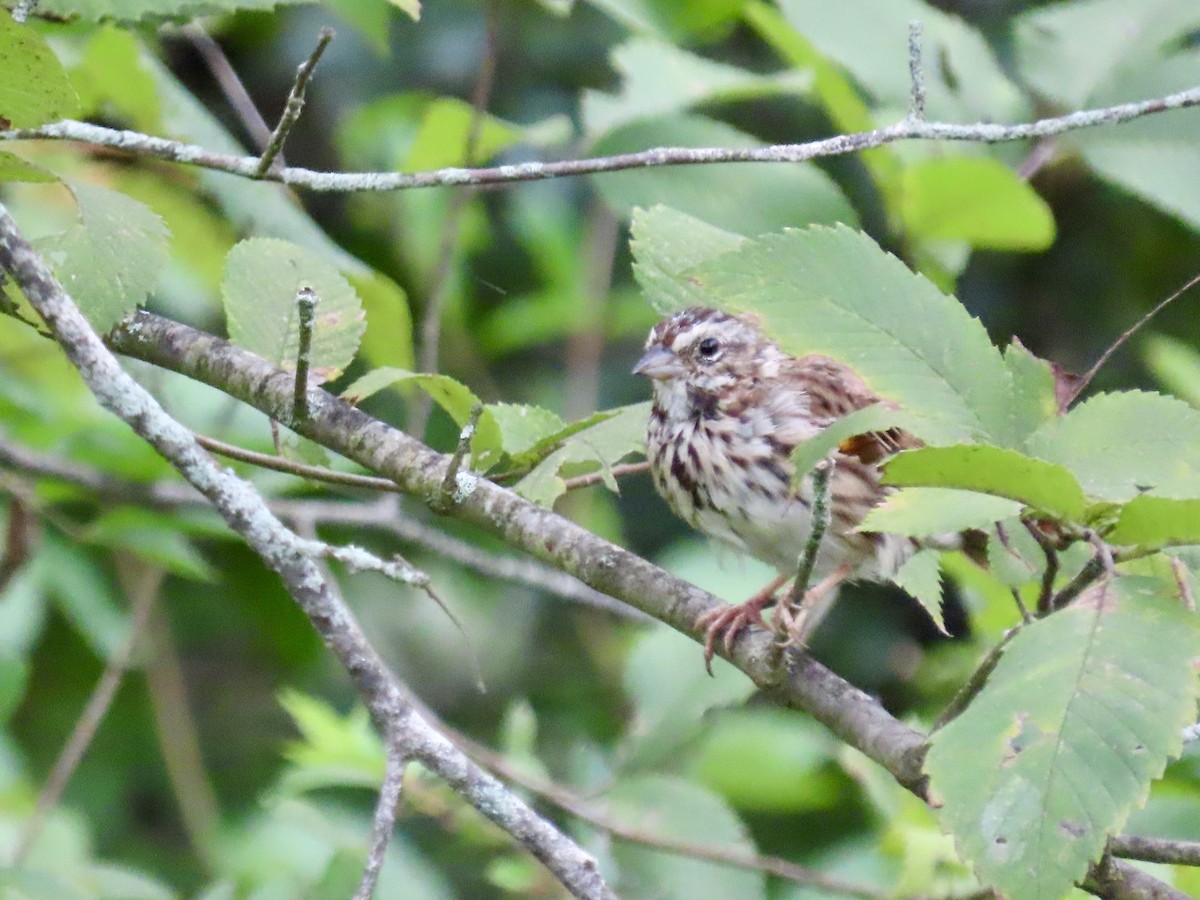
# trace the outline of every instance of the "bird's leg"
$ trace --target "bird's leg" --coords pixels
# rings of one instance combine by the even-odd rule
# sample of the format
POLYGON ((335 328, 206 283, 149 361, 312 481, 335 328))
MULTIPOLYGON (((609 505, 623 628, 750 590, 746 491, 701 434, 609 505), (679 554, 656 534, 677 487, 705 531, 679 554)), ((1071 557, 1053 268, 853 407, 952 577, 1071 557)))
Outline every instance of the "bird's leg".
POLYGON ((712 675, 711 661, 714 655, 717 640, 721 639, 727 654, 731 654, 734 641, 742 629, 751 624, 765 625, 761 612, 772 600, 777 590, 790 579, 791 575, 780 575, 742 604, 719 607, 703 614, 696 620, 695 627, 705 631, 704 656, 706 670, 712 675))
POLYGON ((812 611, 820 601, 837 588, 853 572, 853 567, 847 563, 843 563, 816 584, 806 590, 798 602, 790 596, 777 607, 775 619, 776 630, 782 639, 780 643, 784 646, 804 646, 811 628, 807 627, 809 618, 812 611))

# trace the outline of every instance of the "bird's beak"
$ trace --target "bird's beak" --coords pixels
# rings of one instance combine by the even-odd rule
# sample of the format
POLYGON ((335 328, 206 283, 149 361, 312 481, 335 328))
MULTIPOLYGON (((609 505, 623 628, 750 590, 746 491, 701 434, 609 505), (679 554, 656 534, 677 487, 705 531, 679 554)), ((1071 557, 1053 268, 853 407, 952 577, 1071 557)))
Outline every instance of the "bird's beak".
POLYGON ((655 346, 644 354, 634 367, 632 373, 636 375, 642 375, 655 380, 663 380, 672 378, 683 374, 684 370, 678 357, 670 351, 660 346, 655 346))

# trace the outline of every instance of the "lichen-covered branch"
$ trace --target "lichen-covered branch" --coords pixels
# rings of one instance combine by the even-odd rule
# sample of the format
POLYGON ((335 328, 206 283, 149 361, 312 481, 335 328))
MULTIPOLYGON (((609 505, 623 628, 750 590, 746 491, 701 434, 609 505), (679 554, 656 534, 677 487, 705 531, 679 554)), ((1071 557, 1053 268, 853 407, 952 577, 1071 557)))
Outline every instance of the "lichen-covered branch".
POLYGON ((595 860, 467 757, 416 713, 401 687, 375 651, 348 608, 325 580, 305 541, 280 523, 252 486, 216 464, 195 441, 190 431, 166 414, 150 394, 125 373, 24 237, 4 206, 0 204, 0 268, 11 274, 100 403, 149 443, 212 503, 226 521, 280 578, 347 672, 372 715, 395 741, 397 752, 434 772, 477 809, 528 848, 576 897, 609 898, 615 897, 600 876, 595 860))
MULTIPOLYGON (((1083 111, 1016 125, 928 122, 910 117, 887 127, 803 143, 744 148, 708 148, 662 147, 602 157, 472 168, 455 167, 416 173, 379 172, 331 173, 296 167, 278 168, 260 176, 265 180, 275 180, 295 188, 323 192, 391 191, 441 186, 482 186, 655 167, 746 162, 801 162, 817 158, 843 155, 902 141, 921 140, 996 143, 1041 139, 1084 128, 1115 125, 1153 114, 1200 105, 1200 86, 1159 98, 1083 111)), ((119 150, 138 156, 155 158, 221 171, 248 178, 258 178, 259 157, 220 153, 205 148, 127 130, 118 130, 71 120, 38 127, 0 132, 0 140, 48 139, 78 141, 119 150)))

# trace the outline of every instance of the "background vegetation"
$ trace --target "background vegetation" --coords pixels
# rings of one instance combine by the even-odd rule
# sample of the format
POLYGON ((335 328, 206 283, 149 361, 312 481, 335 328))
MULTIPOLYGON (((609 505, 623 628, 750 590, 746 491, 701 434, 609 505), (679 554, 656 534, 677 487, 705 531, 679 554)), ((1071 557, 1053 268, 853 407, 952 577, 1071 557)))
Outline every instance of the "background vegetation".
MULTIPOLYGON (((856 227, 961 302, 1000 347, 1015 338, 1035 354, 1080 372, 1143 313, 1196 273, 1200 252, 1200 111, 1180 110, 1116 126, 1003 145, 909 141, 816 162, 669 167, 492 187, 346 193, 297 190, 58 139, 0 144, 0 197, 102 331, 137 303, 291 365, 291 299, 255 278, 296 265, 318 288, 330 329, 317 363, 338 391, 379 368, 436 370, 471 388, 477 398, 552 410, 523 448, 513 423, 494 413, 506 455, 492 475, 537 463, 536 442, 559 425, 647 399, 647 386, 628 372, 657 313, 633 279, 632 210, 661 204, 745 238, 815 224, 856 227)), ((17 56, 22 97, 0 88, 0 113, 19 129, 68 116, 233 153, 261 150, 253 108, 272 126, 323 25, 336 28, 284 150, 287 164, 322 171, 403 171, 606 155, 662 146, 752 147, 869 129, 903 119, 910 105, 908 22, 921 20, 929 120, 1010 123, 1170 94, 1195 85, 1200 13, 1193 0, 1022 2, 612 0, 428 4, 359 0, 305 4, 211 0, 44 0, 24 27, 0 11, 0 48, 45 39, 53 57, 17 56)), ((385 754, 348 680, 272 573, 207 509, 142 501, 128 487, 175 480, 169 465, 95 403, 59 350, 15 316, 0 317, 0 517, 7 540, 0 566, 0 841, 6 860, 30 833, 35 800, 105 666, 144 617, 130 669, 66 791, 5 887, 27 897, 350 896, 360 875, 385 754), (38 475, 47 461, 113 479, 99 488, 38 475)), ((376 649, 439 718, 527 779, 554 780, 608 819, 651 834, 782 857, 844 881, 815 885, 648 848, 549 805, 539 806, 598 857, 615 890, 627 897, 965 896, 980 887, 927 806, 807 716, 768 703, 732 665, 707 678, 695 642, 540 566, 498 578, 504 544, 406 498, 396 510, 365 489, 336 486, 235 462, 301 533, 403 556, 425 572, 462 627, 420 591, 371 573, 335 574, 376 649)), ((851 587, 813 642, 815 656, 903 719, 928 727, 1018 616, 1003 583, 966 577, 947 588, 946 637, 895 587, 851 587)), ((719 554, 667 512, 643 473, 568 492, 562 480, 636 457, 637 416, 616 417, 602 439, 572 443, 522 493, 716 594, 740 601, 768 572, 719 554)), ((548 873, 438 780, 412 768, 377 897, 551 896, 562 890, 548 873)), ((1185 295, 1101 369, 1095 388, 1161 390, 1200 406, 1196 303, 1185 295)), ((277 449, 268 418, 195 381, 138 362, 128 368, 194 431, 266 453, 277 449)), ((364 409, 450 453, 473 401, 448 382, 424 383, 439 403, 396 372, 356 391, 364 409)), ((1200 744, 1191 743, 1127 823, 1129 833, 1200 841, 1200 744)), ((354 467, 285 430, 281 455, 308 464, 354 467)), ((1197 870, 1159 865, 1154 874, 1185 892, 1200 893, 1197 870)), ((656 219, 641 236, 658 253, 672 232, 656 219)), ((1195 676, 1178 689, 1194 714, 1195 676)))

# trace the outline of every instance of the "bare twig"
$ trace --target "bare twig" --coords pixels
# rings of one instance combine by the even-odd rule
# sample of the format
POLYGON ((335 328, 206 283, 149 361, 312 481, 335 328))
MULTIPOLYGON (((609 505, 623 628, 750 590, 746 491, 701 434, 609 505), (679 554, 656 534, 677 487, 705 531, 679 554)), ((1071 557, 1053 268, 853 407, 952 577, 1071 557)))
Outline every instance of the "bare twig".
POLYGON ((369 900, 373 897, 395 822, 407 760, 392 743, 388 740, 385 775, 375 809, 370 849, 359 885, 354 896, 354 900, 369 900))
POLYGON ((741 148, 663 147, 610 156, 546 162, 529 162, 486 168, 447 168, 417 173, 378 172, 330 173, 295 167, 277 167, 259 177, 257 156, 241 157, 131 131, 116 130, 70 120, 33 128, 0 132, 0 140, 52 139, 80 141, 147 157, 158 158, 246 177, 277 181, 293 187, 322 192, 391 191, 443 186, 487 186, 664 166, 751 162, 795 163, 823 157, 844 155, 901 141, 922 140, 1002 143, 1043 138, 1087 128, 1116 125, 1149 115, 1200 106, 1200 86, 1154 99, 1088 110, 1011 126, 990 123, 964 124, 903 121, 887 127, 804 143, 741 148))
MULTIPOLYGON (((430 278, 426 303, 422 318, 419 369, 432 374, 438 370, 442 321, 445 305, 454 284, 453 274, 460 236, 462 216, 474 192, 467 190, 456 193, 450 200, 443 225, 434 269, 430 278)), ((498 38, 498 23, 494 2, 484 2, 485 22, 484 45, 472 98, 472 113, 464 143, 463 166, 471 166, 475 161, 488 103, 494 86, 498 38)), ((427 394, 419 394, 415 404, 409 431, 419 437, 423 435, 433 401, 427 394)))
POLYGON ((294 401, 293 408, 295 417, 302 420, 308 416, 307 392, 309 379, 310 359, 316 307, 319 299, 315 292, 309 287, 303 287, 298 291, 296 300, 298 315, 298 346, 295 375, 294 401))
POLYGON ((1011 642, 1024 626, 1024 623, 1008 630, 977 667, 968 681, 956 694, 931 727, 931 734, 939 730, 961 714, 982 689, 988 678, 999 662, 1007 645, 1011 642))
POLYGON ((316 66, 325 50, 337 33, 332 28, 325 26, 320 30, 317 44, 308 58, 298 66, 294 81, 281 116, 256 167, 255 176, 261 177, 270 170, 281 150, 292 128, 301 114, 305 103, 305 95, 308 83, 316 66))
POLYGON ((920 122, 925 119, 926 90, 922 62, 922 50, 921 43, 923 27, 919 19, 909 22, 908 39, 908 56, 910 80, 910 101, 907 121, 920 122))
POLYGON ((812 493, 810 533, 799 561, 796 577, 785 605, 793 607, 803 602, 811 580, 820 547, 831 520, 830 495, 830 485, 835 463, 831 458, 819 462, 812 470, 812 493))
POLYGON ((1171 566, 1184 608, 1193 613, 1197 611, 1197 607, 1195 597, 1191 587, 1190 574, 1187 567, 1183 561, 1177 557, 1170 557, 1171 566))
POLYGON ((31 15, 35 12, 40 0, 18 0, 11 13, 13 21, 19 24, 23 24, 27 19, 31 15))
MULTIPOLYGON (((204 28, 194 22, 183 26, 181 32, 188 39, 199 54, 257 148, 261 151, 265 150, 271 139, 271 131, 220 45, 204 28)), ((277 159, 282 165, 283 159, 281 154, 277 159)))
POLYGON ((109 709, 119 686, 132 661, 134 651, 141 637, 150 611, 157 597, 164 575, 162 570, 144 563, 126 560, 127 568, 121 569, 131 606, 128 630, 124 639, 111 655, 71 734, 60 753, 37 799, 34 811, 25 822, 16 842, 10 864, 17 867, 21 864, 40 835, 50 812, 57 804, 69 781, 85 754, 109 709))
POLYGON ((1108 843, 1108 851, 1115 856, 1149 862, 1200 867, 1200 841, 1180 841, 1167 839, 1128 835, 1113 836, 1108 843))
MULTIPOLYGON (((22 234, 5 207, 0 203, 0 266, 11 274, 100 403, 123 420, 175 466, 184 477, 206 496, 225 520, 283 581, 289 593, 339 660, 376 721, 389 725, 404 756, 417 760, 528 849, 577 897, 614 898, 599 872, 595 860, 472 762, 414 711, 403 690, 364 635, 354 616, 322 575, 303 540, 281 525, 252 487, 218 465, 195 443, 190 432, 165 414, 156 401, 121 368, 22 234)), ((286 403, 276 417, 288 418, 286 403)))
POLYGON ((1062 609, 1072 601, 1099 577, 1105 570, 1105 561, 1101 555, 1097 554, 1090 559, 1070 582, 1052 598, 1050 605, 1051 612, 1062 609))
POLYGON ((450 459, 440 487, 439 505, 444 509, 460 502, 464 494, 469 494, 473 489, 479 477, 468 470, 461 471, 463 461, 470 452, 472 443, 484 406, 477 402, 471 410, 467 421, 461 430, 455 450, 450 459))
POLYGON ((1200 282, 1200 273, 1192 278, 1165 299, 1160 302, 1118 337, 1101 355, 1089 370, 1077 382, 1061 406, 1065 408, 1071 405, 1087 387, 1098 372, 1117 350, 1167 306, 1200 282))
POLYGON ((251 450, 200 434, 195 434, 194 438, 199 445, 215 454, 272 470, 315 481, 377 491, 400 492, 399 487, 389 479, 353 473, 340 472, 326 467, 309 465, 275 455, 251 450))
MULTIPOLYGON (((1045 567, 1043 571, 1037 605, 1038 614, 1044 615, 1051 611, 1052 607, 1053 586, 1058 574, 1060 566, 1058 551, 1053 542, 1038 528, 1037 524, 1023 519, 1022 523, 1043 552, 1045 559, 1045 567)), ((1023 617, 1028 621, 1028 612, 1022 608, 1023 617)))
POLYGON ((566 491, 571 491, 599 484, 604 483, 606 474, 610 474, 615 479, 633 474, 637 474, 649 471, 651 464, 647 461, 634 463, 618 464, 610 467, 606 473, 603 469, 582 475, 569 478, 564 481, 566 491))

